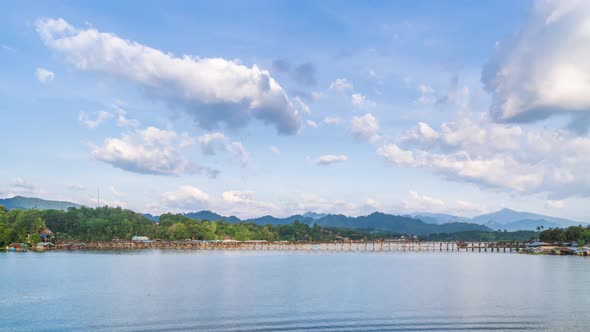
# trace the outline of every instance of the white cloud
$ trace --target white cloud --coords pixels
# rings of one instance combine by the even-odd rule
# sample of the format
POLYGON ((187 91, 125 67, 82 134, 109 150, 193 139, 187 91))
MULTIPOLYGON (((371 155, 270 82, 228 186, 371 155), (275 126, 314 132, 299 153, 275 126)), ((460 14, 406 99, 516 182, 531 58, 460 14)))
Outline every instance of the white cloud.
POLYGON ((327 125, 336 125, 340 123, 341 123, 342 119, 339 117, 325 117, 322 122, 327 125))
POLYGON ((115 167, 131 172, 147 174, 170 175, 176 175, 200 173, 205 173, 209 176, 214 177, 219 173, 219 171, 199 166, 185 158, 182 153, 180 144, 181 138, 177 133, 171 130, 164 130, 153 127, 137 130, 123 134, 121 138, 109 138, 105 140, 102 146, 94 146, 92 154, 95 159, 109 164, 115 167))
POLYGON ((215 155, 219 151, 228 153, 238 158, 243 164, 247 163, 250 157, 248 153, 245 150, 241 142, 232 142, 227 139, 223 133, 217 132, 201 135, 197 140, 201 149, 204 154, 209 155, 215 155))
POLYGON ((524 194, 547 193, 553 200, 571 196, 590 196, 590 174, 586 171, 590 166, 590 138, 578 137, 571 133, 560 130, 542 129, 525 131, 521 126, 494 123, 487 117, 475 118, 460 118, 456 121, 442 123, 437 131, 423 122, 402 135, 393 143, 389 143, 376 150, 384 159, 396 165, 428 169, 451 180, 471 182, 484 187, 491 187, 524 194))
POLYGON ((421 194, 415 191, 409 191, 407 198, 402 200, 401 209, 406 211, 408 213, 418 212, 439 213, 444 213, 463 216, 471 215, 478 215, 488 211, 486 208, 480 205, 464 200, 457 200, 448 202, 438 198, 427 195, 421 194))
POLYGON ((371 108, 376 106, 375 102, 369 100, 366 96, 359 93, 355 93, 351 95, 351 99, 352 105, 358 108, 371 108))
POLYGON ((203 58, 188 56, 176 57, 171 54, 131 41, 123 39, 113 34, 100 32, 93 28, 82 30, 75 28, 63 19, 41 19, 36 24, 37 30, 46 46, 63 54, 67 60, 81 70, 95 72, 135 83, 142 87, 151 97, 160 99, 171 106, 180 108, 193 117, 198 125, 206 129, 210 129, 223 125, 232 128, 243 127, 252 117, 273 125, 280 134, 295 134, 301 126, 300 116, 282 88, 270 75, 268 71, 262 70, 255 65, 247 68, 236 60, 230 61, 220 58, 203 58))
POLYGON ((210 199, 207 193, 196 187, 187 185, 184 185, 179 187, 174 191, 163 193, 160 197, 161 204, 169 211, 181 212, 194 211, 198 211, 208 206, 210 199))
POLYGON ((103 110, 91 113, 91 115, 83 111, 79 112, 78 116, 79 122, 85 126, 90 129, 95 128, 99 126, 106 121, 116 117, 116 122, 117 126, 122 127, 137 127, 141 124, 137 120, 128 118, 126 111, 117 105, 113 103, 111 106, 112 110, 111 112, 103 110))
POLYGON ((44 193, 44 190, 40 188, 38 184, 31 182, 21 177, 16 177, 11 180, 9 186, 4 190, 0 192, 3 196, 8 197, 19 196, 17 195, 26 196, 36 196, 44 193))
POLYGON ((335 163, 343 162, 348 160, 348 157, 345 155, 322 155, 317 159, 316 164, 322 166, 326 166, 335 163))
POLYGON ((351 121, 351 132, 354 138, 360 141, 377 142, 380 138, 379 131, 379 127, 378 120, 370 113, 368 113, 363 116, 357 117, 353 117, 351 121))
POLYGON ((353 86, 351 82, 350 82, 345 78, 338 78, 333 82, 331 83, 329 89, 332 90, 342 93, 349 91, 353 89, 353 86))
POLYGON ((416 101, 417 104, 424 105, 431 105, 435 103, 436 101, 435 90, 431 87, 425 84, 421 84, 418 88, 419 93, 420 91, 420 96, 416 101))
POLYGON ((298 109, 302 112, 306 114, 311 114, 311 111, 309 106, 298 96, 294 97, 294 102, 298 109))
POLYGON ((547 208, 554 209, 561 209, 565 207, 565 202, 562 200, 547 200, 545 207, 547 208))
POLYGON ((117 118, 116 123, 117 121, 117 126, 122 127, 138 127, 140 124, 138 120, 127 118, 127 114, 125 110, 116 105, 112 105, 115 114, 117 118))
POLYGON ((331 200, 316 194, 304 193, 299 195, 295 202, 290 202, 286 204, 286 210, 291 214, 302 214, 309 211, 319 213, 333 213, 342 214, 350 216, 354 216, 365 215, 379 210, 381 204, 374 199, 368 198, 363 203, 354 203, 341 200, 331 200))
POLYGON ((366 101, 366 96, 356 93, 351 95, 351 100, 353 105, 358 106, 362 106, 366 101))
POLYGON ((512 38, 499 43, 493 56, 482 72, 482 80, 486 89, 493 97, 491 112, 494 119, 500 121, 524 122, 539 120, 555 114, 577 114, 571 127, 582 130, 587 129, 590 106, 590 50, 590 1, 541 1, 537 2, 529 19, 518 33, 512 38), (586 118, 586 124, 576 120, 580 115, 586 118), (581 123, 587 128, 575 128, 581 123))
POLYGON ((183 212, 193 212, 208 209, 226 215, 235 215, 241 218, 248 218, 259 217, 265 215, 276 215, 281 212, 273 203, 257 200, 254 191, 245 191, 233 190, 225 191, 219 196, 215 195, 211 195, 199 188, 188 185, 184 185, 171 192, 166 192, 159 196, 159 202, 150 204, 146 208, 153 213, 159 214, 172 211, 176 213, 183 212))
POLYGON ((81 123, 88 128, 92 129, 97 127, 107 120, 113 117, 112 113, 105 111, 101 111, 93 112, 92 114, 95 118, 91 118, 86 112, 82 111, 78 115, 78 119, 80 123, 81 123))
POLYGON ((86 190, 85 186, 84 186, 80 184, 77 184, 73 183, 75 184, 70 184, 65 187, 69 190, 76 191, 84 191, 86 190))
POLYGON ((35 72, 35 74, 40 83, 47 83, 53 80, 55 76, 55 74, 51 71, 48 70, 44 68, 37 68, 35 72))
POLYGON ((306 122, 309 127, 314 128, 318 128, 318 124, 314 121, 310 120, 307 120, 306 122))
POLYGON ((116 197, 120 199, 126 197, 126 195, 118 190, 115 186, 111 185, 109 188, 110 192, 116 197))
POLYGON ((265 215, 280 213, 276 205, 272 203, 258 200, 256 199, 254 191, 242 191, 233 190, 229 191, 222 192, 222 201, 215 204, 221 207, 222 210, 232 215, 239 215, 243 218, 259 217, 265 215))
POLYGON ((277 156, 281 155, 281 153, 280 149, 276 146, 270 146, 270 150, 273 155, 277 156))
POLYGON ((405 210, 412 211, 429 211, 427 212, 436 211, 440 211, 444 209, 446 205, 444 201, 440 199, 425 195, 421 195, 414 191, 409 191, 409 198, 402 201, 403 206, 405 210))

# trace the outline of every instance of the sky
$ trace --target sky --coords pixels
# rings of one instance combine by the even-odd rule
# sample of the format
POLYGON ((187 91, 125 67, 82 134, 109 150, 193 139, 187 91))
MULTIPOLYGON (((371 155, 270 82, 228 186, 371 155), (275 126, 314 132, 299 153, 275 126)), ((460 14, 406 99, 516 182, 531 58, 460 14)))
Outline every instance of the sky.
POLYGON ((103 1, 94 3, 69 1, 7 1, 0 12, 0 141, 0 198, 18 195, 71 201, 91 206, 102 205, 119 206, 146 213, 185 212, 207 209, 244 218, 266 215, 285 216, 309 211, 357 216, 377 211, 400 214, 426 212, 473 216, 505 208, 589 221, 587 205, 590 194, 590 61, 590 3, 586 1, 251 1, 165 1, 103 1))

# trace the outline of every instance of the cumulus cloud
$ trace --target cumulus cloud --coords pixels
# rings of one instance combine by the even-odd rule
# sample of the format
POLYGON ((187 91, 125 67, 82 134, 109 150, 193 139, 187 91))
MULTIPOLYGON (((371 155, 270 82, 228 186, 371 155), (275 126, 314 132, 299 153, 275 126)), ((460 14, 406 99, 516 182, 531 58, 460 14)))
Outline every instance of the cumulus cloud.
POLYGON ((528 122, 546 118, 558 114, 579 114, 590 115, 590 52, 590 1, 568 1, 537 1, 528 20, 519 32, 511 38, 503 41, 498 44, 494 54, 482 72, 482 81, 487 91, 492 94, 493 100, 490 112, 495 120, 510 122, 528 122))
POLYGON ((306 122, 309 127, 314 128, 318 128, 318 124, 315 121, 311 120, 307 120, 306 122))
POLYGON ((153 127, 136 130, 124 134, 119 138, 109 138, 105 140, 102 146, 94 146, 92 155, 95 159, 127 171, 144 174, 169 175, 177 175, 203 173, 211 177, 216 177, 219 171, 204 167, 199 166, 187 159, 181 152, 181 148, 182 137, 172 130, 164 130, 153 127))
POLYGON ((88 128, 92 129, 98 127, 103 123, 115 117, 117 126, 122 127, 137 127, 140 125, 139 121, 127 117, 127 112, 117 105, 111 105, 112 111, 107 111, 103 110, 90 113, 90 114, 84 111, 79 112, 78 117, 79 122, 88 128))
POLYGON ((358 108, 366 108, 375 107, 376 104, 365 96, 365 95, 359 93, 355 93, 351 95, 351 101, 352 105, 358 108))
POLYGON ((360 141, 377 142, 380 138, 379 131, 379 127, 378 120, 370 113, 368 113, 363 116, 357 117, 353 117, 351 121, 351 134, 356 140, 360 141))
POLYGON ((225 191, 220 195, 211 195, 199 188, 189 185, 178 186, 176 190, 164 193, 158 197, 159 201, 157 204, 151 204, 146 207, 155 213, 176 212, 192 212, 207 209, 221 213, 225 215, 236 215, 242 218, 251 218, 269 214, 278 215, 280 211, 275 204, 257 199, 254 191, 244 190, 246 191, 234 190, 225 191))
POLYGON ((150 97, 161 100, 172 106, 180 108, 193 117, 197 125, 206 129, 212 129, 222 125, 235 129, 243 126, 253 118, 275 126, 278 133, 289 135, 297 133, 301 125, 300 116, 282 88, 268 73, 255 65, 248 67, 241 64, 236 60, 227 60, 220 58, 202 58, 190 56, 177 57, 171 54, 138 43, 123 39, 111 33, 100 32, 93 28, 77 29, 62 19, 41 19, 36 22, 37 31, 47 47, 61 53, 68 61, 81 70, 95 72, 134 83, 141 87, 150 97))
POLYGON ((351 95, 351 101, 353 105, 358 106, 362 106, 366 101, 366 96, 356 93, 351 95))
POLYGON ((51 71, 44 68, 37 68, 35 72, 35 74, 39 82, 43 83, 47 83, 53 80, 55 76, 55 74, 51 71))
POLYGON ((163 193, 160 197, 161 204, 169 211, 180 212, 197 211, 207 207, 209 203, 210 198, 207 193, 196 187, 188 185, 184 185, 179 187, 174 191, 163 193))
POLYGON ((254 191, 244 191, 233 190, 229 191, 222 192, 222 201, 215 204, 222 207, 223 211, 232 215, 239 215, 246 218, 259 217, 265 215, 281 213, 279 209, 274 203, 263 201, 256 199, 254 191))
POLYGON ((127 112, 118 106, 116 105, 111 105, 114 110, 114 116, 116 116, 116 120, 117 126, 122 127, 137 127, 141 124, 137 120, 128 118, 127 116, 127 112))
POLYGON ((348 160, 348 157, 345 155, 322 155, 316 160, 316 164, 321 166, 325 166, 330 165, 336 163, 343 162, 348 160))
POLYGON ((410 197, 402 202, 404 209, 412 211, 439 211, 446 206, 444 201, 440 199, 425 195, 421 195, 414 191, 410 191, 409 194, 410 197))
POLYGON ((407 198, 402 200, 401 209, 409 213, 418 212, 441 213, 445 213, 464 216, 469 215, 477 215, 488 211, 485 207, 479 205, 465 200, 445 201, 442 199, 419 193, 415 191, 409 191, 407 198))
POLYGON ((206 155, 215 155, 219 152, 226 152, 239 159, 243 164, 247 163, 250 157, 243 146, 244 145, 240 142, 235 141, 233 142, 226 138, 224 134, 219 132, 215 132, 213 133, 206 134, 197 138, 200 147, 202 152, 206 155))
POLYGON ((108 119, 113 118, 113 114, 109 112, 105 111, 101 111, 93 112, 91 116, 86 111, 81 111, 78 115, 78 119, 81 124, 90 129, 95 128, 99 126, 108 119))
POLYGON ((376 152, 387 161, 395 165, 427 169, 452 180, 474 183, 483 187, 497 188, 508 191, 526 194, 547 193, 553 200, 571 196, 590 196, 590 176, 586 170, 590 167, 590 138, 577 136, 567 131, 547 129, 530 130, 526 131, 520 126, 495 123, 486 116, 473 118, 460 118, 456 121, 442 123, 437 130, 424 123, 419 124, 399 137, 394 142, 383 145, 376 152))
POLYGON ((330 84, 329 89, 335 91, 342 93, 349 91, 353 89, 353 84, 350 82, 345 78, 338 78, 330 84))
POLYGON ((310 211, 318 213, 334 213, 352 216, 366 215, 380 209, 381 204, 372 198, 368 198, 363 202, 350 202, 342 200, 334 200, 314 194, 304 193, 299 195, 295 201, 286 204, 286 210, 291 214, 302 214, 310 211))

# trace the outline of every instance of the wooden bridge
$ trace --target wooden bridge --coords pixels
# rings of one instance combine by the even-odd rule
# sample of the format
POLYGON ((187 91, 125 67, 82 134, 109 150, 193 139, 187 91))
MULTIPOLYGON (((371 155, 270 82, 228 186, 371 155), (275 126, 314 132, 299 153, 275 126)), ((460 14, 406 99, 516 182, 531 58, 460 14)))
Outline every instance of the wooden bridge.
POLYGON ((254 241, 223 241, 219 242, 199 241, 148 241, 144 242, 128 241, 113 241, 111 242, 91 242, 80 245, 78 249, 97 249, 101 250, 114 249, 190 249, 215 250, 285 251, 333 252, 512 252, 516 252, 525 247, 526 243, 512 242, 451 242, 377 241, 361 242, 357 241, 335 242, 290 242, 282 241, 276 242, 254 241))

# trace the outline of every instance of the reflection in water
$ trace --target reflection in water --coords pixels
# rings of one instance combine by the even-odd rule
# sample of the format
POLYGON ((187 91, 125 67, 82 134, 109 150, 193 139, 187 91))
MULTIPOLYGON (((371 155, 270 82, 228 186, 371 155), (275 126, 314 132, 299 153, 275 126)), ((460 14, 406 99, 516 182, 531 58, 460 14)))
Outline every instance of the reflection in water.
POLYGON ((0 253, 0 330, 121 331, 401 331, 586 331, 590 320, 586 310, 590 304, 590 260, 579 257, 562 257, 491 253, 341 253, 206 251, 91 252, 0 253))

